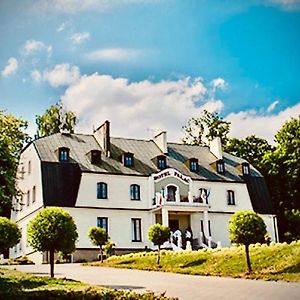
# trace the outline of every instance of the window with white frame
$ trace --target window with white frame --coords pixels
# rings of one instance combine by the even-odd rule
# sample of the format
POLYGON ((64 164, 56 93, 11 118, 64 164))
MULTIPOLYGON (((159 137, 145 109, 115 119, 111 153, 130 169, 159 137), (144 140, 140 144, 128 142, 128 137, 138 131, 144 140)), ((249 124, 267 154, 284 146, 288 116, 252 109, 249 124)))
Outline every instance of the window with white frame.
POLYGON ((107 199, 108 197, 107 184, 103 182, 98 182, 97 185, 97 199, 107 199))
POLYGON ((230 205, 235 205, 235 194, 233 190, 227 190, 227 204, 230 205))
POLYGON ((250 168, 248 163, 243 163, 242 166, 242 171, 243 175, 249 175, 250 173, 250 168))
POLYGON ((130 196, 131 200, 140 200, 140 186, 136 184, 132 184, 131 186, 130 184, 130 196))
POLYGON ((97 227, 99 227, 105 229, 106 232, 108 232, 108 218, 106 217, 97 217, 97 227))
POLYGON ((133 218, 131 219, 132 233, 132 242, 140 242, 142 241, 141 230, 141 219, 139 218, 133 218))
POLYGON ((225 172, 225 168, 224 161, 222 160, 218 160, 216 166, 217 164, 217 173, 222 174, 225 172))

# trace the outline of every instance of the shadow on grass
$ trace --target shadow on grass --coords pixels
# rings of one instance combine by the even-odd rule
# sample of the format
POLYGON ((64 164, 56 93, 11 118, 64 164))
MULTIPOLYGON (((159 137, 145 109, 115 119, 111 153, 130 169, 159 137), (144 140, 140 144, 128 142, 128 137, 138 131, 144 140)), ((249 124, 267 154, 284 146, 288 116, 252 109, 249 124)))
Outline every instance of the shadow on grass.
POLYGON ((300 263, 297 264, 292 266, 290 266, 288 267, 279 271, 280 272, 275 272, 279 274, 286 273, 300 273, 300 263))
POLYGON ((195 267, 200 265, 206 262, 206 259, 199 259, 192 261, 182 266, 182 267, 186 268, 191 267, 195 267))

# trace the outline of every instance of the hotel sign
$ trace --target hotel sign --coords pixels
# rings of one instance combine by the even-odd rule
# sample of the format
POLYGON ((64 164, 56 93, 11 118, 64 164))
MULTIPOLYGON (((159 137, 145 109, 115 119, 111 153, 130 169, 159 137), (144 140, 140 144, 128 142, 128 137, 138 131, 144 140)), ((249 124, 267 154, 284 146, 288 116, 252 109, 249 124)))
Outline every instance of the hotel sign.
POLYGON ((178 171, 174 169, 168 169, 154 175, 153 176, 154 181, 159 181, 165 178, 170 177, 174 177, 179 179, 186 183, 190 183, 190 178, 184 175, 178 171))

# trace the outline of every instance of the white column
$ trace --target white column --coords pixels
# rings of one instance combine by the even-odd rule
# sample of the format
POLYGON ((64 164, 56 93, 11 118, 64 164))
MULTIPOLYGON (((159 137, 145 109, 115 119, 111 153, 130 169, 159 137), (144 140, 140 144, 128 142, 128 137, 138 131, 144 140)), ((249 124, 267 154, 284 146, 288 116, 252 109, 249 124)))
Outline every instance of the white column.
POLYGON ((189 203, 193 203, 193 196, 192 192, 193 184, 191 178, 189 182, 189 186, 188 199, 189 203))
POLYGON ((207 239, 210 235, 209 234, 209 230, 208 215, 208 211, 204 211, 203 214, 204 231, 205 236, 207 239))
POLYGON ((162 208, 162 225, 167 226, 169 226, 169 221, 168 210, 166 208, 162 208))
POLYGON ((177 188, 175 194, 175 202, 178 203, 180 202, 180 197, 179 188, 177 188))

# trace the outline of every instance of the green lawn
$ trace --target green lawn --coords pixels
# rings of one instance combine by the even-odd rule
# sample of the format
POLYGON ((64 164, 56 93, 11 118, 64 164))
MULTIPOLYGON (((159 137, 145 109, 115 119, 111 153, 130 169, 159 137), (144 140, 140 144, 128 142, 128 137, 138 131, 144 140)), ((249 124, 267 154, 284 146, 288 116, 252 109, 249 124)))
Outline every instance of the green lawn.
POLYGON ((150 270, 199 275, 207 275, 233 277, 239 277, 256 279, 293 281, 300 282, 300 241, 289 244, 283 243, 271 243, 271 246, 257 244, 250 247, 250 252, 253 274, 246 274, 246 267, 244 247, 236 247, 207 250, 172 252, 174 251, 162 251, 161 261, 161 265, 157 267, 156 260, 156 252, 145 252, 112 257, 108 259, 102 264, 98 262, 88 264, 91 265, 97 265, 122 268, 132 268, 146 270, 150 270))
POLYGON ((155 295, 151 292, 147 292, 143 294, 139 294, 129 291, 116 290, 92 286, 76 281, 64 279, 58 279, 47 277, 39 277, 9 269, 0 268, 0 299, 15 300, 43 300, 47 299, 51 300, 70 299, 83 299, 88 300, 92 299, 105 300, 134 300, 138 299, 147 300, 163 300, 172 299, 162 296, 164 295, 155 295))

